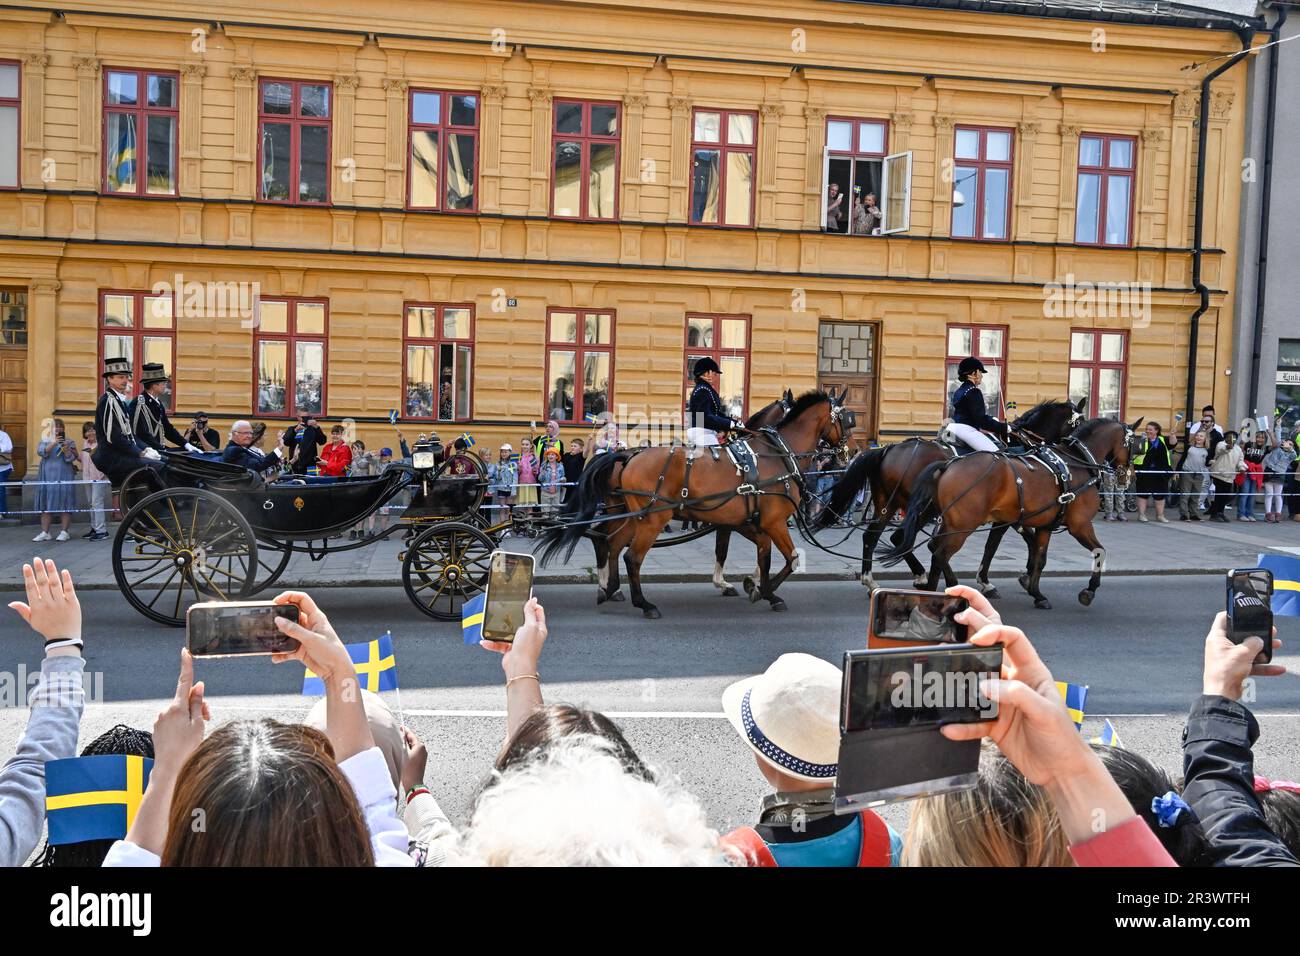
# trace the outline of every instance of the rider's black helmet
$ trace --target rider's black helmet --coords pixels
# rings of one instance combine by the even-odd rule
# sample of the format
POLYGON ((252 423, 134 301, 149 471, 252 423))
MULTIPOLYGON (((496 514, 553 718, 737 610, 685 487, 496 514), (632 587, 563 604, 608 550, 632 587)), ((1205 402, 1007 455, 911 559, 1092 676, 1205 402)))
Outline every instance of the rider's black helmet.
POLYGON ((710 357, 705 356, 696 361, 693 367, 693 374, 694 378, 699 379, 705 374, 711 372, 721 373, 720 366, 710 357))
POLYGON ((971 356, 961 361, 958 368, 958 377, 963 379, 967 376, 976 371, 984 373, 988 372, 983 364, 978 358, 971 356))

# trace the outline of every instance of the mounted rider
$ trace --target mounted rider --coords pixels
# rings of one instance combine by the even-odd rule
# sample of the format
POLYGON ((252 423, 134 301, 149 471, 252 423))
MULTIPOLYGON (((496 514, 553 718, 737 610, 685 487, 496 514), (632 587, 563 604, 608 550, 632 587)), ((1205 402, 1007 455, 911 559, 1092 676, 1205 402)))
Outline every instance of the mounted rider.
POLYGON ((693 367, 695 385, 689 400, 686 437, 688 443, 697 447, 719 445, 719 433, 726 433, 743 427, 727 413, 717 389, 720 378, 720 367, 711 357, 703 357, 696 361, 693 367))
POLYGON ((958 376, 961 383, 952 395, 952 421, 947 427, 952 435, 974 450, 992 452, 999 451, 998 447, 984 432, 994 432, 1005 442, 1008 437, 1008 425, 989 415, 980 384, 987 370, 978 358, 971 356, 962 360, 958 367, 958 376))

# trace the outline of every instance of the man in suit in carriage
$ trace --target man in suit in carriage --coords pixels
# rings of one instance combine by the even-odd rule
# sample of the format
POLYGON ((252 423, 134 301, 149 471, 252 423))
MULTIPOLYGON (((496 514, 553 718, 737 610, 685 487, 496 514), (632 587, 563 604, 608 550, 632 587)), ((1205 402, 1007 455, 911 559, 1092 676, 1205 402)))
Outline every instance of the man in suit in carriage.
POLYGON ((170 379, 161 363, 146 363, 142 369, 140 394, 133 399, 129 406, 133 433, 143 443, 158 452, 166 450, 165 440, 190 452, 197 453, 202 450, 190 443, 175 428, 170 422, 162 398, 170 379))
POLYGON ((222 453, 222 461, 239 465, 261 474, 274 470, 278 472, 284 460, 285 443, 282 437, 278 440, 277 447, 267 454, 263 454, 252 447, 255 433, 252 424, 244 419, 232 423, 229 440, 222 453))

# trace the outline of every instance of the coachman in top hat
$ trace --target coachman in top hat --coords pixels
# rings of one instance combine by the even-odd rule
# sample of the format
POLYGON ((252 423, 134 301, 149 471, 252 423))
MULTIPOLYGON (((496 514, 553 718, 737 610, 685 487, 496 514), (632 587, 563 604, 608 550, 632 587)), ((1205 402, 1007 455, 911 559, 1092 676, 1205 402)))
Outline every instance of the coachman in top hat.
POLYGON ((95 423, 99 441, 91 459, 96 467, 106 475, 114 486, 119 486, 131 472, 143 466, 161 467, 160 454, 136 437, 131 424, 131 408, 126 396, 129 395, 132 372, 130 360, 120 358, 108 358, 102 374, 106 387, 96 406, 95 423))
POLYGON ((161 398, 170 379, 161 363, 147 363, 142 367, 141 384, 141 393, 130 402, 130 417, 133 432, 139 441, 159 452, 165 451, 164 438, 177 446, 183 446, 187 451, 196 452, 200 450, 187 442, 169 421, 166 410, 161 398))

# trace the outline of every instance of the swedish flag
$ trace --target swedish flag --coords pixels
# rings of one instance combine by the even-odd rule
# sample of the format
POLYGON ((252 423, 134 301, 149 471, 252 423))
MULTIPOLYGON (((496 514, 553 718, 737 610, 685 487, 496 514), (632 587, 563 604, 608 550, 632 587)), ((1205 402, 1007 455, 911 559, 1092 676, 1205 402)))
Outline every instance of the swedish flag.
POLYGON ((391 409, 389 413, 389 420, 390 424, 396 424, 398 419, 398 409, 391 409))
POLYGON ((118 141, 108 163, 110 186, 116 190, 124 186, 131 186, 135 183, 136 155, 136 136, 134 119, 128 115, 120 117, 121 124, 118 141))
POLYGON ((1077 729, 1081 731, 1085 714, 1085 703, 1089 688, 1088 685, 1080 685, 1057 681, 1056 686, 1077 729))
MULTIPOLYGON (((361 685, 364 689, 374 692, 397 689, 398 683, 391 633, 386 632, 383 636, 369 642, 344 645, 358 673, 362 678, 361 685)), ((305 673, 302 693, 309 696, 325 694, 324 681, 308 669, 305 673)))
POLYGON ((1274 580, 1271 606, 1274 615, 1291 616, 1300 616, 1300 558, 1269 554, 1259 556, 1259 566, 1272 572, 1274 580))
POLYGON ((465 644, 478 644, 482 639, 482 631, 485 608, 485 594, 478 594, 463 605, 462 614, 463 640, 465 644))
POLYGON ((1113 747, 1122 748, 1123 745, 1118 734, 1117 730, 1108 717, 1104 723, 1103 731, 1100 737, 1094 738, 1089 742, 1096 744, 1113 747))
POLYGON ((49 761, 45 765, 46 787, 46 806, 50 844, 59 845, 96 840, 112 840, 124 838, 136 816, 153 764, 153 759, 132 755, 102 755, 49 761))
POLYGON ((589 423, 594 424, 600 424, 600 421, 596 415, 588 413, 584 415, 584 420, 589 423))
POLYGON ((476 444, 476 440, 467 431, 458 436, 466 443, 467 447, 472 447, 476 444))

